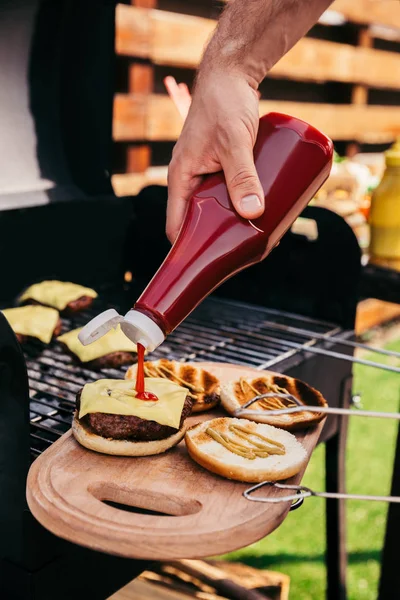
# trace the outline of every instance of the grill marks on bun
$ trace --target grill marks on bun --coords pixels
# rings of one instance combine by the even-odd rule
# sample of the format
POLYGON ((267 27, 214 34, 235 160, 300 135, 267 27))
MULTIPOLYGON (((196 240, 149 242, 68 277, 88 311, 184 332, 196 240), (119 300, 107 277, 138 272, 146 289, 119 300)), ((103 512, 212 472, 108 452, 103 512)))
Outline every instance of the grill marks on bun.
MULTIPOLYGON (((281 375, 267 374, 253 378, 241 378, 221 386, 221 404, 230 415, 234 415, 236 410, 250 400, 257 396, 272 392, 291 394, 303 404, 313 406, 327 406, 327 403, 320 392, 300 380, 281 375)), ((247 419, 276 426, 289 430, 294 430, 314 425, 324 418, 324 413, 305 412, 282 415, 268 415, 269 410, 295 406, 294 402, 289 399, 277 398, 266 399, 256 402, 249 406, 249 410, 258 410, 260 415, 243 415, 247 419)))
MULTIPOLYGON (((220 384, 218 378, 208 371, 190 363, 182 363, 165 359, 161 359, 157 361, 149 361, 145 362, 145 375, 148 377, 164 377, 188 389, 188 395, 194 400, 193 409, 193 413, 207 411, 218 404, 220 397, 220 384)), ((133 365, 127 372, 126 379, 133 379, 136 377, 137 365, 133 365)))

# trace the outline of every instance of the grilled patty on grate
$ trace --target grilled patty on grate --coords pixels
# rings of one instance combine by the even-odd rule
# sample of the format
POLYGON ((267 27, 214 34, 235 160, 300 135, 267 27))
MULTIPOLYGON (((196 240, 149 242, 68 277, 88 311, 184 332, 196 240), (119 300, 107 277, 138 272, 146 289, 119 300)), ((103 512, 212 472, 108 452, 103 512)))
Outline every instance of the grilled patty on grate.
MULTIPOLYGON (((83 296, 68 303, 66 307, 62 312, 63 314, 68 315, 72 315, 90 308, 94 301, 94 298, 87 296, 83 296)), ((28 300, 22 304, 40 305, 44 305, 43 304, 32 299, 28 299, 28 300)))
POLYGON ((132 352, 122 351, 116 351, 97 358, 93 360, 86 362, 81 362, 77 356, 72 352, 69 349, 66 344, 60 342, 63 347, 68 354, 72 357, 75 362, 82 365, 86 368, 92 369, 113 368, 117 369, 127 364, 131 364, 134 359, 136 354, 132 352))
MULTIPOLYGON (((135 416, 127 415, 120 415, 100 413, 91 413, 79 420, 81 424, 100 436, 117 440, 145 441, 162 440, 174 434, 179 430, 174 428, 160 424, 154 421, 148 421, 135 416)), ((183 406, 180 424, 181 429, 185 420, 192 413, 193 400, 187 395, 183 406)), ((78 392, 76 401, 77 410, 79 413, 81 392, 78 392)))
POLYGON ((98 358, 87 363, 83 363, 86 367, 95 369, 108 368, 113 368, 117 369, 125 365, 130 364, 136 355, 134 353, 123 351, 117 351, 98 358))
MULTIPOLYGON (((17 333, 15 334, 17 339, 20 344, 24 344, 28 342, 30 338, 32 340, 31 336, 24 335, 22 334, 17 333)), ((62 323, 61 319, 59 319, 53 333, 53 338, 58 336, 61 332, 62 327, 62 323)))

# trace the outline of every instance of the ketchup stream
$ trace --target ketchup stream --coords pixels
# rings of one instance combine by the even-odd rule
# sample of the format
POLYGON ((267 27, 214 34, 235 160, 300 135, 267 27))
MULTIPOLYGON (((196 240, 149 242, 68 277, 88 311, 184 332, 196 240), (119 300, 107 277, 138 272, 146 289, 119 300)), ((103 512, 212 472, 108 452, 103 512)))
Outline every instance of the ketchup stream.
POLYGON ((137 367, 136 390, 136 398, 142 400, 157 401, 158 397, 154 394, 150 392, 145 392, 144 377, 144 362, 145 348, 142 344, 138 343, 137 346, 137 354, 138 358, 137 367))

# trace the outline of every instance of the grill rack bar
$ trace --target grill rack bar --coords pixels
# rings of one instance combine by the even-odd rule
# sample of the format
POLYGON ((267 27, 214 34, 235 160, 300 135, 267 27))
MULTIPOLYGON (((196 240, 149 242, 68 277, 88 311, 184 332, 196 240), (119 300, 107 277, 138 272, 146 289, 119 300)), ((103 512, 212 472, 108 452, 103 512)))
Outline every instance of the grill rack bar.
MULTIPOLYGON (((354 363, 372 367, 396 373, 400 373, 400 367, 389 365, 352 356, 323 348, 313 346, 308 342, 304 344, 286 341, 285 344, 286 344, 297 350, 302 350, 313 353, 354 363)), ((263 370, 269 367, 271 363, 264 363, 258 367, 259 370, 263 370)), ((336 338, 329 338, 330 343, 336 341, 336 338)), ((263 339, 270 339, 268 336, 263 339)), ((339 339, 338 343, 340 343, 339 339)))
MULTIPOLYGON (((389 350, 382 348, 374 347, 364 343, 345 339, 336 336, 333 338, 338 344, 359 349, 363 349, 370 352, 392 357, 400 358, 400 352, 389 350)), ((313 333, 307 330, 300 328, 283 325, 278 323, 267 322, 265 323, 270 328, 309 337, 311 335, 316 339, 323 341, 332 341, 332 337, 330 337, 326 334, 313 333)))
MULTIPOLYGON (((314 334, 314 339, 304 342, 300 342, 283 339, 278 339, 272 336, 261 333, 251 332, 252 338, 261 342, 269 342, 275 346, 282 347, 284 354, 280 352, 277 358, 264 362, 256 367, 259 370, 264 370, 269 368, 275 363, 295 354, 300 351, 304 351, 354 363, 381 369, 391 372, 400 373, 400 367, 390 365, 357 357, 323 348, 315 346, 318 341, 322 341, 337 344, 348 343, 343 345, 349 345, 353 347, 353 343, 348 340, 334 336, 327 337, 328 334, 320 336, 314 334)), ((236 330, 237 338, 248 335, 251 333, 244 330, 236 330)), ((400 359, 400 353, 392 351, 386 351, 390 352, 389 356, 395 357, 400 359)), ((222 331, 230 331, 233 335, 234 329, 222 325, 222 331)), ((266 323, 267 329, 274 328, 274 324, 266 323)), ((362 345, 369 350, 374 351, 375 349, 367 345, 362 345)), ((260 327, 259 331, 263 331, 260 327)))

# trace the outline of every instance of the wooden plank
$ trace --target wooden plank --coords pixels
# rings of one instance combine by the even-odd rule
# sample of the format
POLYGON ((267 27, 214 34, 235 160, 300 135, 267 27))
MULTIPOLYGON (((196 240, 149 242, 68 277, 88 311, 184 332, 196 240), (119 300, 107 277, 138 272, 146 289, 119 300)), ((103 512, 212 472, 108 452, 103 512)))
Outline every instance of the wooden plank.
POLYGON ((174 65, 182 67, 196 67, 199 63, 205 46, 212 34, 216 25, 216 21, 208 19, 175 13, 170 13, 163 11, 152 11, 151 15, 152 27, 152 54, 151 59, 157 64, 161 64, 174 65))
POLYGON ((398 0, 335 0, 330 9, 343 14, 347 20, 361 24, 378 24, 390 27, 400 28, 400 5, 398 0))
MULTIPOLYGON (((378 24, 400 29, 400 13, 398 0, 335 0, 328 10, 336 11, 344 15, 347 20, 359 24, 378 24)), ((222 0, 226 2, 230 0, 222 0)))
POLYGON ((155 8, 157 4, 157 0, 131 0, 131 4, 138 7, 153 8, 155 8))
MULTIPOLYGON (((151 53, 154 61, 163 64, 172 64, 171 59, 176 60, 176 65, 192 67, 198 64, 204 46, 215 27, 215 20, 157 10, 151 10, 137 6, 118 4, 116 12, 116 53, 124 55, 146 57, 151 53)), ((400 6, 398 0, 336 0, 331 8, 343 14, 346 19, 359 24, 378 24, 393 28, 400 28, 400 6)), ((311 40, 302 40, 302 43, 311 40)))
POLYGON ((129 173, 145 173, 149 167, 151 163, 151 147, 147 144, 141 144, 139 145, 131 145, 127 147, 126 152, 126 171, 129 173))
MULTIPOLYGON (((154 65, 138 63, 129 64, 128 79, 128 88, 130 94, 134 93, 146 95, 152 93, 154 89, 154 65)), ((151 149, 149 145, 129 145, 126 149, 126 171, 130 173, 133 172, 145 172, 151 163, 151 149)))
POLYGON ((153 92, 154 86, 154 68, 152 65, 139 63, 134 63, 128 66, 128 85, 129 93, 149 94, 153 92))
POLYGON ((167 185, 167 172, 168 168, 166 165, 162 167, 150 167, 143 173, 132 173, 116 174, 112 176, 112 183, 114 191, 117 196, 123 196, 136 195, 145 187, 149 185, 167 185))
POLYGON ((355 330, 357 335, 360 335, 372 328, 394 319, 400 318, 400 304, 396 304, 382 301, 371 298, 362 301, 357 305, 357 310, 355 330))
POLYGON ((159 10, 147 10, 125 5, 118 5, 116 15, 116 50, 118 54, 126 54, 132 56, 144 56, 159 64, 168 64, 178 66, 194 67, 198 65, 204 45, 216 26, 216 21, 193 16, 159 10), (143 44, 143 40, 147 35, 147 44, 143 44))
POLYGON ((160 600, 200 599, 209 600, 225 600, 236 598, 250 600, 254 593, 261 599, 267 600, 273 597, 277 600, 289 600, 290 578, 286 575, 273 571, 257 569, 243 564, 224 561, 210 562, 194 560, 185 560, 168 563, 161 563, 151 571, 145 571, 136 579, 109 598, 109 600, 148 600, 156 598, 160 600), (224 588, 226 583, 239 585, 243 588, 235 593, 229 593, 227 589, 221 590, 220 581, 224 588))
POLYGON ((118 4, 116 8, 116 26, 115 49, 116 53, 122 55, 141 57, 148 58, 150 50, 149 46, 150 42, 150 15, 148 9, 129 6, 122 4, 118 4))
POLYGON ((243 582, 240 578, 235 580, 227 576, 224 570, 207 562, 198 560, 181 560, 175 562, 169 563, 174 567, 182 571, 188 575, 197 579, 203 582, 216 590, 219 594, 224 596, 233 600, 242 600, 246 597, 246 600, 265 600, 265 596, 262 593, 252 589, 243 582))
MULTIPOLYGON (((215 21, 208 19, 158 10, 146 10, 134 7, 124 6, 124 10, 117 10, 117 53, 148 58, 156 64, 193 68, 198 66, 204 48, 215 27, 215 21), (128 13, 129 19, 125 21, 128 13)), ((271 71, 271 76, 314 81, 324 81, 329 80, 365 84, 375 87, 400 88, 400 54, 320 40, 304 38, 289 52, 281 60, 271 71)))
POLYGON ((144 140, 148 139, 147 130, 147 117, 149 113, 148 99, 148 95, 132 95, 116 94, 114 97, 113 134, 114 141, 123 141, 144 140))
MULTIPOLYGON (((270 75, 276 77, 286 77, 301 80, 324 81, 328 80, 367 85, 371 87, 391 88, 396 89, 400 88, 400 54, 373 49, 365 45, 357 47, 327 41, 304 38, 283 57, 271 71, 270 75)), ((369 35, 368 30, 363 30, 363 34, 369 35)))
MULTIPOLYGON (((400 134, 400 109, 395 106, 360 106, 289 102, 285 101, 268 101, 262 100, 260 104, 260 114, 276 111, 290 114, 311 123, 335 140, 345 140, 352 139, 368 142, 389 141, 400 134)), ((182 121, 175 107, 167 95, 160 95, 142 96, 117 94, 115 98, 114 107, 114 140, 119 141, 128 140, 173 141, 177 139, 182 127, 182 121)))
POLYGON ((132 582, 116 593, 111 596, 108 600, 188 600, 193 597, 188 594, 173 590, 169 590, 160 586, 139 579, 132 582))
MULTIPOLYGON (((352 92, 352 104, 360 105, 364 105, 368 103, 368 87, 362 84, 358 84, 353 87, 352 92)), ((371 48, 373 45, 373 41, 368 27, 362 27, 358 34, 358 48, 371 48)))

